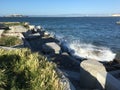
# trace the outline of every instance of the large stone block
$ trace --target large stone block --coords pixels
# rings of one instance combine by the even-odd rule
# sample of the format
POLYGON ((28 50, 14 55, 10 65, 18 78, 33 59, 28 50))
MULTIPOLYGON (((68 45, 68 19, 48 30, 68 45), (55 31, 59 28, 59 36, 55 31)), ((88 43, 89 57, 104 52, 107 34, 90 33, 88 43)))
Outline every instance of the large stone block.
POLYGON ((49 43, 44 44, 42 47, 44 53, 49 54, 59 54, 60 48, 60 47, 57 43, 53 42, 49 42, 49 43))
POLYGON ((105 88, 105 84, 104 86, 105 82, 105 79, 103 79, 99 77, 98 73, 102 73, 107 71, 106 70, 104 66, 102 64, 95 60, 86 60, 82 62, 81 61, 80 67, 81 65, 80 72, 80 86, 81 88, 94 89, 98 89, 103 90, 101 89, 105 88), (102 79, 100 81, 97 79, 102 79))
POLYGON ((99 62, 94 60, 85 60, 87 61, 83 61, 80 66, 81 66, 80 71, 80 84, 82 88, 92 89, 107 90, 120 90, 120 81, 116 78, 115 77, 115 76, 106 71, 106 70, 102 63, 99 62))

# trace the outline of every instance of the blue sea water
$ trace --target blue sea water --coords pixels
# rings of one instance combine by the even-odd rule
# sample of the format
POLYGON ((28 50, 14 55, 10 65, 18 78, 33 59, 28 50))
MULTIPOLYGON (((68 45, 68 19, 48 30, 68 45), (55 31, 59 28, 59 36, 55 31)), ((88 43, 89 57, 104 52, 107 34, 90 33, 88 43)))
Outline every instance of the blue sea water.
MULTIPOLYGON (((26 22, 30 22, 30 24, 39 25, 43 26, 47 31, 54 33, 61 37, 62 37, 67 40, 70 45, 71 48, 76 49, 76 53, 78 50, 78 48, 83 48, 87 50, 88 51, 93 49, 94 46, 94 50, 97 49, 101 50, 105 49, 111 51, 106 53, 110 53, 108 56, 112 53, 114 52, 115 53, 120 52, 120 25, 117 25, 116 22, 120 20, 120 17, 35 17, 17 18, 11 18, 1 17, 0 20, 0 22, 7 21, 15 21, 26 22)), ((83 50, 83 52, 77 52, 82 55, 87 53, 83 50)), ((103 51, 104 53, 107 51, 103 51)), ((101 57, 106 57, 104 56, 103 56, 101 57)), ((89 55, 91 55, 90 53, 89 55)))

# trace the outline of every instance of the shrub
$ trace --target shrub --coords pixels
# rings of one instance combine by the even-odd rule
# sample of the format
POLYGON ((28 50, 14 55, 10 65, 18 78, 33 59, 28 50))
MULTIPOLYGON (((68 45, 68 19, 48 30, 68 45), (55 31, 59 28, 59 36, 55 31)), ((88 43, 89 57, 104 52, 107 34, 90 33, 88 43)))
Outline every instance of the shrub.
POLYGON ((22 43, 22 39, 21 41, 18 37, 10 36, 2 36, 0 39, 0 45, 3 46, 12 46, 17 45, 22 43))
POLYGON ((11 50, 5 51, 7 50, 0 49, 0 88, 2 88, 6 90, 61 90, 61 86, 59 84, 59 78, 55 70, 56 66, 52 62, 48 62, 46 58, 42 56, 37 53, 31 53, 31 51, 27 49, 11 50), (5 73, 2 73, 3 72, 5 73))
POLYGON ((6 87, 6 83, 7 79, 6 80, 5 70, 4 69, 0 69, 0 90, 4 90, 4 87, 6 87))

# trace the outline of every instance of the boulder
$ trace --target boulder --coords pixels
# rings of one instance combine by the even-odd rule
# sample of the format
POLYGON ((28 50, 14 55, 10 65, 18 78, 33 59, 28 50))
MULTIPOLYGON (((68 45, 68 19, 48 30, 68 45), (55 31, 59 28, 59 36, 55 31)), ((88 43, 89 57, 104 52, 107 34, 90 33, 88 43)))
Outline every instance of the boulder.
POLYGON ((43 30, 42 29, 42 27, 40 26, 36 26, 36 29, 39 31, 43 30))
POLYGON ((40 33, 33 33, 35 34, 30 34, 26 37, 29 38, 36 38, 40 37, 40 33))
POLYGON ((29 25, 29 29, 32 30, 35 28, 35 25, 29 25))
POLYGON ((44 37, 49 37, 50 35, 50 33, 48 32, 44 32, 44 37))

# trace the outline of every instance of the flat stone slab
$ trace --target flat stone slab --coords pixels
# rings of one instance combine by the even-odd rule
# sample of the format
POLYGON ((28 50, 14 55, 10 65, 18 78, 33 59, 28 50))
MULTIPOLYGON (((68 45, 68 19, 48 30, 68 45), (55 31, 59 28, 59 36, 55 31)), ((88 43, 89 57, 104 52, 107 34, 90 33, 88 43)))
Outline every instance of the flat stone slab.
POLYGON ((8 27, 12 30, 9 30, 9 33, 15 33, 15 32, 19 33, 26 32, 28 30, 26 28, 20 25, 16 26, 14 26, 8 27))
POLYGON ((60 47, 57 43, 53 42, 48 42, 50 43, 45 43, 42 47, 44 53, 52 54, 50 53, 54 54, 52 53, 56 54, 59 54, 60 48, 60 47))
POLYGON ((87 71, 91 71, 91 74, 94 75, 95 75, 96 72, 105 71, 106 71, 105 67, 102 65, 104 64, 102 64, 96 60, 86 60, 81 63, 81 67, 87 70, 87 71))
POLYGON ((0 46, 1 49, 10 50, 15 50, 17 48, 13 48, 9 47, 0 46))

